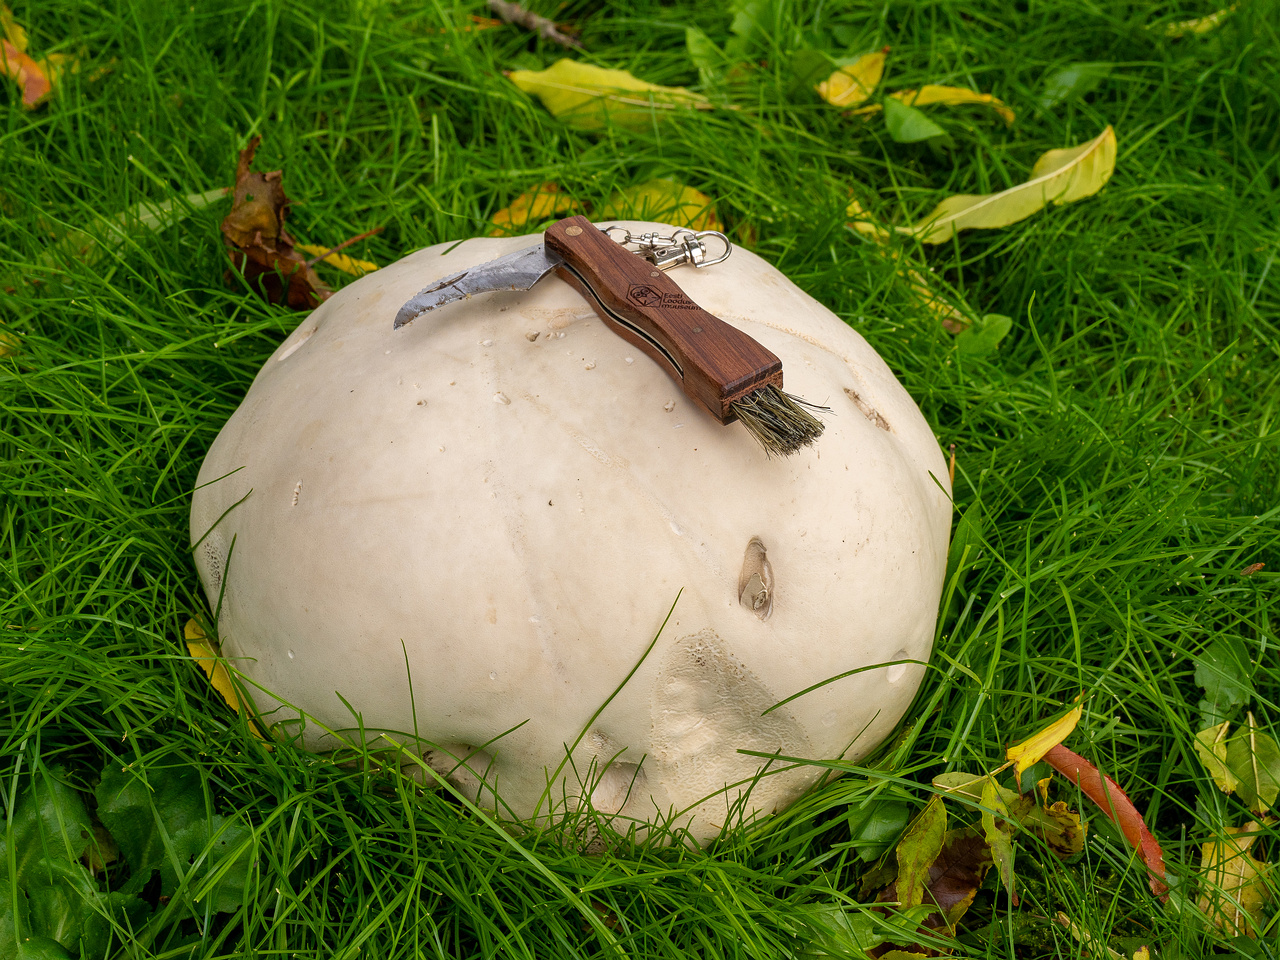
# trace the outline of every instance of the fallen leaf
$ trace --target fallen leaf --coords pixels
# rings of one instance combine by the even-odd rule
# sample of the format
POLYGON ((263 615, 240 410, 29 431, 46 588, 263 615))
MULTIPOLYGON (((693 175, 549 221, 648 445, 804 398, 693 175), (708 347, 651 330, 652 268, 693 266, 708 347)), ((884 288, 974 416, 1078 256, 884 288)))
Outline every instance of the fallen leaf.
POLYGON ((1227 767, 1236 780, 1235 793, 1256 816, 1265 816, 1280 794, 1280 749, 1275 740, 1256 726, 1253 715, 1250 711, 1245 728, 1227 742, 1225 760, 1227 767))
POLYGON ((1193 743, 1195 752, 1210 774, 1219 790, 1228 794, 1234 792, 1239 783, 1227 763, 1227 749, 1226 734, 1230 726, 1229 722, 1225 721, 1218 725, 1196 733, 1193 743))
POLYGON ((1007 748, 1006 759, 1015 763, 1015 774, 1019 782, 1025 770, 1041 760, 1049 749, 1061 743, 1074 729, 1082 715, 1083 704, 1078 704, 1065 714, 1024 740, 1007 748))
POLYGON ((968 356, 987 356, 995 352, 999 345, 1012 329, 1013 321, 1010 317, 999 314, 985 314, 982 318, 958 333, 956 337, 956 345, 959 353, 968 356))
POLYGON ((1062 926, 1093 956, 1104 956, 1110 960, 1123 960, 1123 955, 1112 949, 1102 940, 1093 936, 1090 932, 1075 924, 1065 913, 1060 911, 1056 917, 1056 921, 1062 926))
POLYGON ((1215 927, 1230 935, 1256 938, 1263 918, 1263 908, 1272 896, 1267 878, 1272 866, 1255 859, 1249 851, 1262 829, 1257 823, 1251 822, 1240 828, 1228 827, 1224 839, 1203 843, 1201 865, 1202 877, 1201 894, 1197 905, 1215 927))
POLYGON ((874 92, 882 78, 887 57, 887 50, 864 54, 853 63, 839 68, 825 80, 816 85, 815 89, 823 100, 836 107, 851 107, 864 103, 874 92))
POLYGON ((527 232, 529 228, 545 221, 580 212, 581 206, 555 182, 545 182, 521 194, 508 206, 495 213, 491 219, 492 226, 488 236, 512 236, 527 232))
POLYGON ((31 109, 45 101, 51 94, 62 72, 68 69, 75 70, 75 59, 65 54, 51 54, 37 61, 28 54, 29 39, 26 30, 15 21, 8 7, 0 4, 0 28, 5 36, 0 42, 0 69, 23 88, 21 102, 26 109, 31 109))
POLYGON ((1168 888, 1162 850, 1134 805, 1114 781, 1100 773, 1094 765, 1058 743, 1047 751, 1043 758, 1051 767, 1076 785, 1111 820, 1119 826, 1127 842, 1142 858, 1150 873, 1148 880, 1152 892, 1163 901, 1168 899, 1168 888))
POLYGON ((519 70, 508 73, 508 78, 523 91, 535 95, 552 114, 575 128, 587 131, 601 131, 611 123, 628 128, 644 127, 670 112, 682 109, 711 109, 712 105, 706 98, 684 88, 666 87, 639 80, 627 71, 608 69, 564 58, 542 71, 519 70))
POLYGON ((918 237, 923 243, 936 244, 947 241, 962 229, 998 229, 1023 220, 1050 204, 1059 205, 1074 202, 1097 193, 1110 178, 1114 170, 1117 144, 1112 127, 1108 126, 1099 136, 1077 147, 1048 151, 1038 159, 1027 182, 997 193, 985 195, 958 195, 946 198, 916 226, 895 228, 898 232, 918 237))
POLYGON ((1255 694, 1249 674, 1251 658, 1238 637, 1218 636, 1196 659, 1194 677, 1196 684, 1204 688, 1205 696, 1199 703, 1202 728, 1213 726, 1230 719, 1237 709, 1247 703, 1255 694))
POLYGON ((261 138, 256 135, 239 155, 232 210, 222 222, 221 227, 234 266, 271 303, 283 302, 293 309, 311 309, 333 294, 296 249, 294 241, 284 226, 290 201, 284 191, 281 171, 258 173, 251 170, 252 161, 261 138))
POLYGON ((1047 109, 1067 100, 1083 96, 1097 88, 1109 74, 1113 65, 1107 62, 1084 62, 1064 66, 1047 75, 1042 83, 1043 90, 1037 99, 1041 107, 1047 109))
POLYGON ((344 273, 358 277, 362 275, 379 269, 378 265, 369 261, 357 259, 338 252, 327 252, 330 248, 309 244, 297 244, 296 249, 305 252, 314 258, 319 257, 325 263, 344 273))
POLYGON ((946 130, 940 126, 919 110, 893 99, 885 99, 883 106, 886 129, 894 140, 899 143, 936 142, 949 141, 950 137, 946 130))
POLYGON ((615 193, 606 200, 596 215, 597 220, 633 219, 657 221, 697 231, 722 229, 713 200, 704 193, 668 178, 651 180, 615 193))
POLYGON ((29 109, 41 104, 52 92, 53 84, 44 66, 6 40, 0 40, 0 68, 22 88, 21 104, 29 109))
POLYGON ((1016 117, 1016 113, 1002 101, 991 94, 978 92, 965 88, 941 85, 925 85, 917 90, 909 89, 892 92, 888 96, 909 106, 919 107, 936 104, 949 106, 956 105, 978 104, 988 106, 1008 124, 1014 124, 1016 117))
MULTIPOLYGON (((989 846, 983 837, 970 827, 945 832, 939 848, 924 876, 921 893, 921 903, 936 907, 936 911, 925 916, 922 926, 927 929, 943 929, 953 934, 956 925, 972 904, 992 863, 989 846)), ((877 901, 890 902, 900 895, 898 889, 898 884, 890 883, 878 894, 877 901)), ((888 955, 882 954, 880 960, 888 955)))
POLYGON ((1069 859, 1080 854, 1083 850, 1085 836, 1087 832, 1087 823, 1083 822, 1080 815, 1070 810, 1065 802, 1059 801, 1051 805, 1033 806, 1021 818, 1021 825, 1030 832, 1041 838, 1053 853, 1061 859, 1069 859))
MULTIPOLYGON (((184 637, 189 653, 205 674, 210 683, 232 710, 239 715, 246 715, 243 703, 229 672, 215 645, 197 621, 189 619, 184 627, 184 637)), ((259 739, 265 739, 255 723, 250 721, 248 725, 255 736, 259 739)))
MULTIPOLYGON (((917 107, 932 105, 962 105, 975 104, 988 106, 1008 124, 1014 124, 1017 114, 1002 101, 991 94, 983 93, 960 87, 927 84, 917 89, 905 89, 889 93, 886 99, 893 99, 908 106, 917 107)), ((884 109, 878 104, 873 104, 856 111, 861 115, 869 115, 884 109)))
POLYGON ((1166 25, 1163 32, 1165 37, 1174 38, 1193 35, 1202 35, 1218 27, 1232 13, 1240 6, 1238 2, 1204 16, 1171 23, 1166 25))
POLYGON ((1001 793, 999 786, 993 778, 988 777, 982 789, 981 802, 982 806, 981 819, 982 832, 990 850, 990 856, 996 867, 1012 905, 1016 907, 1019 903, 1015 888, 1014 865, 1014 852, 1010 835, 1008 831, 1010 812, 1001 793))
POLYGON ((899 872, 895 881, 896 898, 900 909, 908 909, 922 903, 925 887, 928 881, 930 867, 934 864, 943 848, 946 830, 946 811, 941 797, 935 795, 905 830, 895 852, 899 872))
POLYGON ((201 626, 193 619, 189 619, 184 628, 184 637, 190 654, 201 668, 212 685, 231 709, 238 714, 242 714, 243 710, 239 695, 222 660, 201 626))
POLYGON ((984 787, 991 778, 987 775, 956 771, 937 775, 932 780, 932 785, 939 790, 977 803, 981 802, 984 787))

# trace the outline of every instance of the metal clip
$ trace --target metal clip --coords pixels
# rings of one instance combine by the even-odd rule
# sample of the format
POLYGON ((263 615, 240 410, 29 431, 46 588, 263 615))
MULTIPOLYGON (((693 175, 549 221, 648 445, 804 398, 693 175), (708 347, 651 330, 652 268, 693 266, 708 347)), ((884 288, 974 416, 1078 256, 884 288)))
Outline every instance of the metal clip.
POLYGON ((686 264, 701 268, 724 262, 732 252, 732 244, 723 233, 711 230, 696 232, 681 228, 668 237, 656 232, 633 235, 623 227, 609 226, 601 230, 621 244, 636 244, 638 248, 634 252, 662 270, 686 264), (708 253, 704 238, 715 238, 723 245, 724 251, 716 257, 708 259, 708 253), (622 234, 621 238, 614 236, 615 232, 622 234))

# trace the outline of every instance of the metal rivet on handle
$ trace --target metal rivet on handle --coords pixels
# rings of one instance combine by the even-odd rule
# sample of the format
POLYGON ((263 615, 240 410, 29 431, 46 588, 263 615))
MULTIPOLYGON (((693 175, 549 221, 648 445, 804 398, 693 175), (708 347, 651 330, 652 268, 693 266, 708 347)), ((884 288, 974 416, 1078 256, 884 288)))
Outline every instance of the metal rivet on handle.
POLYGON ((583 232, 581 227, 576 225, 566 227, 565 232, 567 236, 575 237, 580 235, 583 232))

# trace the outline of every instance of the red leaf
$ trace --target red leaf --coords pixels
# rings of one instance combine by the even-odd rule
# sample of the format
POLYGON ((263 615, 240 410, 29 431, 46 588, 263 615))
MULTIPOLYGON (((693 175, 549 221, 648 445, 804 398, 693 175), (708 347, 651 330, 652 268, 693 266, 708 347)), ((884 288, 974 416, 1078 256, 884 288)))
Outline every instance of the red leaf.
POLYGON ((1143 859, 1151 873, 1148 879, 1152 892, 1163 901, 1167 900, 1169 888, 1165 881, 1166 874, 1161 847, 1149 830, 1136 808, 1123 791, 1114 781, 1100 773, 1096 767, 1083 758, 1059 744, 1044 754, 1043 760, 1081 789, 1121 830, 1127 842, 1143 859))

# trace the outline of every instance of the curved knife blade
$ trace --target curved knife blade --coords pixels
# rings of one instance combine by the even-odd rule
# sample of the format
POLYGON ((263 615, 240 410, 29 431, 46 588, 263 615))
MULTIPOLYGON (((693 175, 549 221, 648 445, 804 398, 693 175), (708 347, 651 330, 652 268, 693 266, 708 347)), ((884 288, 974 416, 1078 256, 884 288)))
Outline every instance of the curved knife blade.
POLYGON ((398 329, 436 307, 481 293, 503 290, 528 290, 549 272, 564 262, 562 257, 547 250, 543 244, 538 244, 446 277, 423 289, 401 307, 394 320, 393 329, 398 329))

